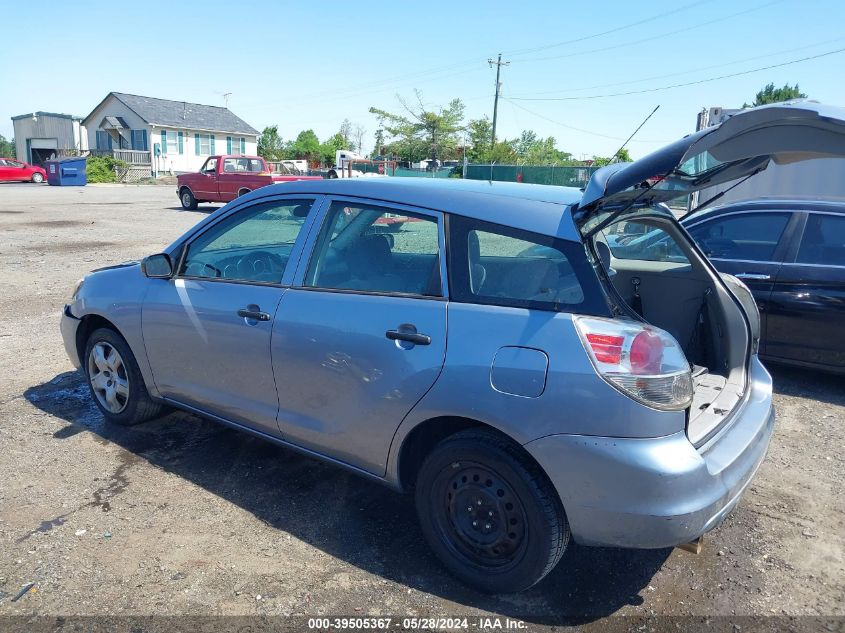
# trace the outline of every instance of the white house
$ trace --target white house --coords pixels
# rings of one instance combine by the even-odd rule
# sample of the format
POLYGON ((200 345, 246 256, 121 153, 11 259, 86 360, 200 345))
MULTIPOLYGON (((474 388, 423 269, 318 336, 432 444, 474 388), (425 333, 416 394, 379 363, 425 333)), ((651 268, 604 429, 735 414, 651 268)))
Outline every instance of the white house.
POLYGON ((12 117, 16 147, 16 156, 21 160, 34 164, 43 165, 44 161, 57 156, 60 152, 69 150, 83 151, 88 149, 88 138, 80 124, 81 117, 64 114, 38 111, 12 117))
POLYGON ((158 173, 180 173, 198 170, 210 154, 256 154, 259 132, 226 108, 112 92, 106 96, 82 122, 87 131, 89 148, 100 151, 128 150, 117 154, 135 164, 151 163, 152 171, 158 173))

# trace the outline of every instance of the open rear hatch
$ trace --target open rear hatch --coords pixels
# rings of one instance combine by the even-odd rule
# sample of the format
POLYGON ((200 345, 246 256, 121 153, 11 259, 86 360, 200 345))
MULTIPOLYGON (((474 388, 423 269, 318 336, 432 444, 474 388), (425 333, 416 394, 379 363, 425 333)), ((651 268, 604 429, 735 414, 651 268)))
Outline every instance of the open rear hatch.
POLYGON ((804 160, 845 155, 845 109, 806 101, 759 107, 743 111, 718 126, 691 134, 633 163, 613 164, 594 173, 572 215, 595 262, 613 308, 628 317, 645 321, 674 335, 692 366, 694 392, 686 433, 697 447, 707 442, 730 418, 745 394, 749 361, 759 335, 759 316, 745 286, 733 278, 726 283, 693 243, 663 202, 709 187, 752 177, 772 164, 787 164, 804 160), (626 231, 621 238, 617 230, 626 231))

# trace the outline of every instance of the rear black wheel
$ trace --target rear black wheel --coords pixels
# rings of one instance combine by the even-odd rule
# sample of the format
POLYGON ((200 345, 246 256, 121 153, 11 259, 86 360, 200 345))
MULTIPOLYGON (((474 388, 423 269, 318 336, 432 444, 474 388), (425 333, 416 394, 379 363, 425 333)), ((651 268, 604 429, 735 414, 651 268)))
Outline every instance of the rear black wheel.
POLYGON ((449 570, 464 582, 486 592, 497 593, 522 591, 537 583, 557 564, 568 542, 569 530, 562 506, 552 485, 538 466, 516 445, 493 432, 474 430, 459 433, 443 440, 426 459, 417 475, 416 504, 423 531, 431 547, 449 570))

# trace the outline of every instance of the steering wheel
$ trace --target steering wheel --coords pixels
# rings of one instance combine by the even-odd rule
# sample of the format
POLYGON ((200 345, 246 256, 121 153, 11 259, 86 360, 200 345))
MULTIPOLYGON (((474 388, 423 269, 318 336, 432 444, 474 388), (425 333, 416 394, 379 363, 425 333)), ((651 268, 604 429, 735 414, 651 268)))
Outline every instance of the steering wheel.
POLYGON ((236 266, 239 274, 248 279, 254 278, 254 276, 266 273, 277 273, 281 275, 284 271, 285 267, 285 263, 283 259, 277 255, 271 252, 263 250, 259 250, 250 252, 239 259, 236 266))
POLYGON ((710 257, 717 257, 729 255, 736 248, 736 242, 732 239, 720 237, 714 237, 703 240, 704 252, 710 257))
POLYGON ((202 277, 209 277, 206 271, 209 270, 213 273, 213 277, 218 278, 223 276, 223 272, 218 268, 210 263, 198 261, 194 261, 189 263, 186 270, 187 275, 202 277))

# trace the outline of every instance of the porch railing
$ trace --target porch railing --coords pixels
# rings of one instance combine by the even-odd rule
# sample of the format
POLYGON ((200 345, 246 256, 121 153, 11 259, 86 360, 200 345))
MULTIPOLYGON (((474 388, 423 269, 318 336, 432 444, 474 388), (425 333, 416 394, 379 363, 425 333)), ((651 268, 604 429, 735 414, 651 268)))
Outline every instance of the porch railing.
POLYGON ((93 149, 88 152, 93 156, 110 156, 117 160, 121 160, 131 165, 151 165, 151 151, 121 149, 103 150, 97 149, 93 149))

